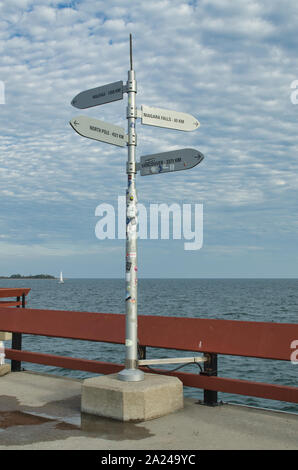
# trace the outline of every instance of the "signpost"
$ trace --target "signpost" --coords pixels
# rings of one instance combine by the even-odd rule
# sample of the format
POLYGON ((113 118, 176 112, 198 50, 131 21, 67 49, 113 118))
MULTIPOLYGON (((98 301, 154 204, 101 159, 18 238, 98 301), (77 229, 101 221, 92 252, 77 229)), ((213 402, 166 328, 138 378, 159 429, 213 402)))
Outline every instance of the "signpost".
POLYGON ((71 120, 70 124, 75 131, 82 136, 121 147, 127 146, 128 151, 127 170, 128 183, 126 194, 126 294, 125 300, 126 308, 126 321, 125 344, 126 351, 125 368, 117 374, 119 379, 125 381, 139 381, 144 380, 144 374, 138 367, 137 304, 138 265, 137 260, 137 207, 136 174, 139 169, 141 176, 182 170, 192 168, 201 162, 204 157, 201 152, 193 149, 183 149, 157 154, 142 156, 139 164, 136 160, 136 147, 137 143, 136 128, 136 119, 140 117, 143 124, 185 131, 191 131, 197 129, 200 125, 196 118, 188 114, 179 112, 149 107, 143 105, 140 112, 136 106, 137 84, 132 62, 132 40, 130 34, 130 67, 127 84, 123 87, 123 82, 119 81, 81 92, 70 103, 75 107, 81 109, 87 108, 123 99, 123 92, 128 94, 127 118, 128 128, 128 135, 123 128, 95 119, 84 116, 77 116, 71 120))
POLYGON ((140 175, 143 176, 163 173, 184 170, 192 168, 197 165, 202 161, 204 157, 202 153, 196 150, 187 148, 185 149, 177 150, 156 154, 144 156, 140 156, 140 175))
POLYGON ((70 121, 70 124, 75 131, 82 136, 114 145, 122 147, 126 146, 128 139, 126 134, 124 128, 107 123, 96 119, 83 116, 77 116, 70 121))
POLYGON ((144 373, 138 367, 137 305, 138 262, 137 241, 137 207, 136 174, 137 170, 136 163, 136 147, 137 143, 136 128, 136 123, 137 113, 136 102, 137 84, 132 62, 132 41, 130 36, 130 69, 128 72, 128 80, 127 84, 128 96, 127 116, 128 124, 128 157, 127 166, 128 184, 126 194, 126 295, 125 299, 126 309, 126 336, 125 342, 126 352, 125 369, 119 372, 118 379, 126 381, 137 381, 144 380, 144 373))
POLYGON ((74 97, 71 103, 75 108, 83 109, 107 103, 123 99, 123 81, 119 81, 113 83, 87 90, 80 93, 74 97))

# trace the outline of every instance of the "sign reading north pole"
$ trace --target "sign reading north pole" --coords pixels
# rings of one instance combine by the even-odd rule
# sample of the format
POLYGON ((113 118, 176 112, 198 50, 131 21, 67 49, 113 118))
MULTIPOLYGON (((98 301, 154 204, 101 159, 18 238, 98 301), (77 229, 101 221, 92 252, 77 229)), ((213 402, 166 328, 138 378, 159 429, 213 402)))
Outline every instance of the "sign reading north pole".
POLYGON ((113 83, 87 90, 84 91, 75 96, 71 102, 72 105, 77 108, 82 109, 88 108, 119 100, 123 99, 123 81, 113 82, 113 83))
POLYGON ((140 161, 139 167, 141 176, 157 174, 176 171, 184 170, 192 168, 197 165, 203 160, 204 156, 200 151, 189 148, 177 150, 156 154, 141 156, 140 161))
POLYGON ((198 128, 200 124, 198 120, 190 114, 158 108, 142 105, 140 115, 142 124, 172 129, 184 131, 192 131, 198 128))
POLYGON ((128 139, 128 137, 123 128, 112 124, 106 123, 102 121, 84 116, 77 116, 70 121, 70 124, 75 131, 82 136, 99 141, 122 147, 126 146, 128 139))

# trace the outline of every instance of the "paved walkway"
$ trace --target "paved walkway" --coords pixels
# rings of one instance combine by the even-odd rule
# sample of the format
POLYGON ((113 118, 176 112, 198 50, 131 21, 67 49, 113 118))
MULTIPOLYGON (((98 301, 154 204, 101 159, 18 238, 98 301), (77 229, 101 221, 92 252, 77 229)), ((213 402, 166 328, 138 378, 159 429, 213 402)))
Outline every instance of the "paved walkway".
POLYGON ((173 414, 150 421, 136 424, 121 422, 80 414, 81 381, 67 378, 27 372, 9 373, 0 378, 0 449, 56 449, 79 450, 91 449, 98 450, 146 450, 153 449, 166 450, 263 449, 298 449, 298 419, 297 415, 226 404, 212 408, 198 405, 194 399, 185 399, 184 409, 173 414))

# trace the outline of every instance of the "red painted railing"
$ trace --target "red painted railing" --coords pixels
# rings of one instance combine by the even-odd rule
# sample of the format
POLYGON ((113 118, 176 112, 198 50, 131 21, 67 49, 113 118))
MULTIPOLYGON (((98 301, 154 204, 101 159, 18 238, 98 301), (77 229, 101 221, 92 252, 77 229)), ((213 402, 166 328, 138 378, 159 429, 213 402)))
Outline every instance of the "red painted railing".
MULTIPOLYGON (((144 354, 145 346, 205 353, 210 361, 205 363, 203 373, 197 374, 182 372, 168 372, 164 370, 159 372, 178 377, 187 386, 204 389, 204 396, 206 404, 215 404, 217 391, 290 402, 298 403, 298 387, 262 383, 243 380, 217 377, 217 355, 230 355, 290 361, 293 350, 290 345, 298 338, 298 324, 255 322, 209 319, 138 315, 138 330, 140 349, 144 354)), ((0 330, 28 334, 123 344, 125 340, 125 315, 116 314, 30 309, 8 309, 0 306, 0 330)), ((105 374, 117 372, 123 368, 123 364, 118 364, 25 351, 13 348, 5 350, 7 358, 17 361, 22 361, 105 374)), ((143 371, 151 372, 144 366, 143 371)))
MULTIPOLYGON (((5 300, 0 300, 0 307, 8 307, 25 308, 26 304, 26 297, 31 289, 29 288, 0 288, 0 298, 5 300), (15 300, 7 300, 7 299, 15 298, 15 300)), ((18 350, 22 350, 22 337, 20 333, 14 332, 12 334, 12 348, 18 350)), ((12 360, 11 367, 11 371, 19 371, 21 368, 21 362, 19 361, 12 360)))
POLYGON ((4 287, 6 288, 0 288, 0 298, 5 298, 18 297, 23 295, 27 296, 31 289, 29 288, 10 288, 4 287))

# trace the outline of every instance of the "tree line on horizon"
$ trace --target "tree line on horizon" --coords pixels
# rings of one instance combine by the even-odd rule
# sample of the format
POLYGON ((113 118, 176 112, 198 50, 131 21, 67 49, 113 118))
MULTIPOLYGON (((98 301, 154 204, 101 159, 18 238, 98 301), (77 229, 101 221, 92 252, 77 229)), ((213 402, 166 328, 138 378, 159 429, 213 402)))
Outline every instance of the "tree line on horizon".
POLYGON ((19 274, 13 274, 10 276, 0 276, 1 279, 57 279, 53 276, 48 274, 44 274, 30 275, 26 276, 19 274))

